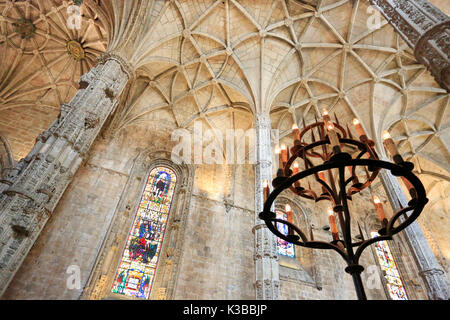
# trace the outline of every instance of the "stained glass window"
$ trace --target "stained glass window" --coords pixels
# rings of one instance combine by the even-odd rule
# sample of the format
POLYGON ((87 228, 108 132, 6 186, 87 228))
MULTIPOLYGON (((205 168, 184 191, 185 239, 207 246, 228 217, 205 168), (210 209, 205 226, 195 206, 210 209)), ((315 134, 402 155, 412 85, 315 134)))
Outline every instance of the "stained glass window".
MULTIPOLYGON (((381 241, 376 243, 376 251, 381 268, 385 273, 385 277, 387 285, 388 290, 390 295, 393 300, 408 300, 406 293, 395 262, 392 254, 389 247, 388 243, 385 241, 381 241)), ((373 232, 370 234, 374 237, 379 236, 378 232, 373 232)))
POLYGON ((148 299, 149 298, 154 278, 171 205, 176 183, 176 175, 171 169, 164 167, 156 167, 151 172, 147 180, 133 224, 131 228, 113 284, 112 292, 129 296, 148 299))
MULTIPOLYGON (((294 258, 295 256, 294 246, 293 244, 286 241, 277 237, 277 250, 278 254, 289 257, 294 258)), ((277 223, 277 228, 280 232, 281 233, 285 235, 288 235, 288 226, 284 224, 281 223, 277 223)), ((276 214, 278 219, 282 219, 283 220, 288 221, 288 216, 285 212, 277 211, 276 214)))

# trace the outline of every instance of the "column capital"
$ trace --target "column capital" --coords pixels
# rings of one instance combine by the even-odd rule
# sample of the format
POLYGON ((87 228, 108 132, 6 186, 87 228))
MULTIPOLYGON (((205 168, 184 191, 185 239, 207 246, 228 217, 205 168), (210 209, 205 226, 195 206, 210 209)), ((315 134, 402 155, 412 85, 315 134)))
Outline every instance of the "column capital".
POLYGON ((263 129, 271 129, 271 122, 270 115, 266 113, 257 113, 259 114, 255 114, 254 121, 255 130, 256 128, 263 129))
POLYGON ((112 51, 110 52, 106 52, 99 56, 97 60, 98 64, 102 64, 106 62, 108 60, 114 60, 118 62, 122 69, 128 76, 129 80, 134 79, 136 78, 136 74, 134 66, 130 63, 121 54, 117 52, 112 51))

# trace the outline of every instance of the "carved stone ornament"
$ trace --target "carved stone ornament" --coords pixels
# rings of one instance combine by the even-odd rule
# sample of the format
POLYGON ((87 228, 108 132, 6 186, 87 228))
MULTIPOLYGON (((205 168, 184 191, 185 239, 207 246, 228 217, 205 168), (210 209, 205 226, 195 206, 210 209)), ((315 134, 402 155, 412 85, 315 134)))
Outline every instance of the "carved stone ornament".
POLYGON ((15 28, 15 32, 19 34, 20 35, 22 39, 29 39, 35 34, 36 28, 35 26, 30 20, 26 19, 18 19, 12 24, 15 28))
POLYGON ((87 129, 91 129, 96 127, 99 123, 99 118, 97 115, 88 112, 85 118, 85 128, 87 129))
POLYGON ((48 130, 48 138, 46 142, 37 141, 30 154, 39 156, 27 157, 24 167, 14 180, 13 184, 7 187, 0 198, 0 208, 4 208, 2 214, 4 224, 12 227, 0 229, 0 238, 5 239, 0 247, 0 260, 4 267, 0 269, 0 295, 2 295, 44 226, 83 160, 83 155, 88 151, 98 134, 100 125, 115 109, 118 103, 118 99, 104 99, 104 86, 113 88, 117 96, 121 94, 128 81, 127 73, 123 72, 123 66, 115 59, 110 59, 92 69, 82 77, 92 84, 90 90, 79 90, 67 105, 62 108, 62 119, 57 119, 48 130), (22 241, 20 252, 13 249, 17 235, 26 236, 22 241), (95 128, 95 130, 84 130, 87 128, 95 128), (25 198, 33 199, 27 203, 25 198))
POLYGON ((85 52, 82 46, 78 41, 74 40, 69 40, 66 45, 68 54, 74 59, 77 61, 80 61, 85 58, 85 52))

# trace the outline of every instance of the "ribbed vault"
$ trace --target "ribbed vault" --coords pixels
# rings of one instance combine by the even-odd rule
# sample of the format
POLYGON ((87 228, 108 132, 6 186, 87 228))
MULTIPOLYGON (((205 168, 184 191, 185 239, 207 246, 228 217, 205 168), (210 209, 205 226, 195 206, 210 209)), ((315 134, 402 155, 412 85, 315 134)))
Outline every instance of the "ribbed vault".
POLYGON ((95 12, 85 5, 83 12, 83 22, 80 29, 71 29, 67 26, 69 1, 43 1, 31 0, 29 1, 0 1, 0 131, 10 142, 16 160, 26 156, 38 134, 47 129, 58 114, 62 103, 68 102, 77 90, 77 82, 80 76, 88 71, 96 62, 96 57, 106 49, 105 31, 95 12))

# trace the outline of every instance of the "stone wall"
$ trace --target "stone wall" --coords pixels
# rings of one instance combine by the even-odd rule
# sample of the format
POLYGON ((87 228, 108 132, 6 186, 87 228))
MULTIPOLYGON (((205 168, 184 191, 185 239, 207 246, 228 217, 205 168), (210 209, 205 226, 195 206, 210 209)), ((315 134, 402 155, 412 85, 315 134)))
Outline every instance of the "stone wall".
MULTIPOLYGON (((144 148, 152 150, 170 150, 174 143, 168 139, 172 128, 169 122, 155 120, 144 127, 140 126, 124 132, 113 139, 98 138, 91 151, 91 155, 85 166, 81 167, 45 228, 2 299, 78 299, 95 265, 97 257, 128 179, 136 155, 144 148), (70 265, 80 265, 82 289, 70 291, 65 284, 69 275, 65 272, 70 265), (155 127, 158 122, 158 130, 150 129, 155 127)), ((249 165, 228 166, 224 165, 198 165, 195 169, 192 194, 188 211, 181 258, 172 299, 255 299, 254 281, 253 206, 253 167, 249 165)), ((351 277, 344 272, 345 263, 336 252, 315 250, 313 254, 313 263, 317 265, 316 274, 311 275, 314 282, 307 282, 289 278, 281 267, 280 276, 280 289, 281 299, 356 299, 351 277)), ((313 226, 315 239, 329 240, 331 234, 321 228, 328 224, 324 211, 325 205, 301 201, 301 205, 313 226)), ((367 284, 371 275, 368 271, 368 266, 377 264, 372 251, 368 248, 361 259, 366 271, 362 274, 363 283, 367 284)), ((387 299, 384 289, 381 285, 378 289, 365 289, 369 299, 387 299)), ((355 202, 354 210, 365 213, 364 199, 355 202)), ((405 281, 414 276, 414 272, 409 270, 405 281)), ((124 227, 123 234, 128 233, 128 227, 124 227)), ((404 261, 408 266, 413 261, 404 261)))
POLYGON ((2 299, 77 299, 82 290, 68 290, 66 284, 68 276, 66 272, 67 268, 72 265, 78 265, 80 269, 82 282, 86 280, 90 272, 100 245, 120 196, 120 189, 126 181, 126 175, 122 173, 113 171, 89 163, 80 169, 59 204, 54 214, 47 224, 4 295, 2 299))
MULTIPOLYGON (((61 200, 53 216, 49 221, 6 292, 2 299, 68 299, 89 298, 82 296, 83 289, 88 290, 97 283, 88 280, 94 268, 108 230, 130 176, 134 161, 141 150, 157 151, 162 150, 170 151, 174 144, 168 137, 174 128, 172 123, 155 115, 144 125, 136 125, 113 138, 98 138, 90 152, 90 156, 86 164, 80 168, 61 200), (69 275, 66 271, 70 265, 79 265, 81 272, 81 289, 69 290, 65 284, 69 275)), ((196 165, 192 193, 187 213, 178 272, 175 277, 173 294, 165 298, 181 299, 255 299, 255 270, 253 257, 254 247, 252 230, 254 210, 253 165, 196 165)), ((280 299, 356 299, 352 278, 344 272, 345 265, 338 253, 314 249, 312 263, 319 266, 310 274, 312 281, 302 281, 290 270, 280 268, 280 299)), ((399 250, 393 242, 390 249, 399 253, 399 267, 403 273, 405 283, 412 299, 426 299, 420 278, 415 280, 416 274, 407 248, 403 245, 399 250)), ((313 225, 315 239, 330 240, 330 232, 322 229, 328 224, 325 212, 326 204, 301 201, 297 204, 305 211, 308 223, 313 225)), ((369 266, 378 266, 372 248, 367 248, 360 263, 367 268, 362 275, 368 299, 388 299, 383 285, 371 290, 366 285, 375 278, 382 279, 378 269, 376 273, 369 266)), ((370 196, 366 194, 351 205, 359 221, 372 209, 366 206, 370 196)), ((130 227, 124 226, 120 232, 125 237, 130 227)), ((140 196, 132 193, 133 199, 140 196)), ((160 264, 160 268, 165 268, 165 264, 160 264)))
MULTIPOLYGON (((6 292, 2 299, 68 299, 91 298, 81 294, 96 285, 96 281, 88 281, 101 253, 101 249, 129 179, 136 158, 143 149, 151 152, 164 150, 170 152, 175 143, 169 139, 174 126, 162 112, 153 114, 144 125, 135 125, 115 136, 99 137, 92 148, 87 163, 80 168, 49 221, 6 292), (72 265, 79 265, 81 273, 81 289, 69 290, 66 285, 68 275, 65 270, 72 265)), ((196 165, 190 202, 186 212, 186 222, 183 235, 178 272, 175 277, 173 294, 165 298, 182 299, 255 299, 255 284, 254 247, 252 230, 254 217, 254 174, 252 165, 232 165, 196 165)), ((338 253, 314 249, 311 262, 318 267, 313 271, 300 259, 312 280, 305 281, 298 275, 284 267, 280 268, 280 299, 356 299, 352 278, 344 272, 345 265, 338 253)), ((400 246, 397 241, 391 244, 391 249, 398 254, 399 264, 408 291, 413 299, 427 299, 420 279, 416 280, 416 273, 407 246, 400 246)), ((331 237, 330 232, 322 229, 327 225, 326 204, 301 201, 297 205, 305 212, 308 225, 312 224, 315 238, 328 241, 331 237)), ((360 263, 367 268, 362 275, 368 299, 388 299, 383 284, 371 290, 367 284, 374 279, 382 280, 379 269, 374 273, 370 266, 378 266, 372 248, 367 248, 360 263)), ((374 209, 367 206, 370 195, 366 192, 362 198, 355 197, 352 207, 356 218, 362 221, 369 211, 374 209)), ((129 230, 129 226, 123 226, 119 233, 125 238, 129 230)), ((385 194, 381 194, 390 216, 385 194)), ((165 268, 166 264, 160 264, 158 272, 165 268)), ((131 194, 130 197, 138 199, 139 194, 131 194)), ((365 230, 366 234, 371 231, 370 226, 365 230)))
POLYGON ((213 200, 201 194, 194 194, 191 201, 191 208, 187 226, 188 231, 175 295, 174 299, 254 299, 255 294, 253 286, 254 278, 253 245, 253 236, 251 230, 251 225, 253 213, 251 209, 236 206, 227 208, 222 201, 213 200))
MULTIPOLYGON (((89 160, 79 170, 62 198, 53 215, 45 227, 2 299, 76 299, 80 297, 94 267, 103 242, 130 174, 133 162, 139 152, 143 150, 155 151, 162 150, 170 151, 174 144, 169 138, 173 128, 170 122, 159 119, 150 119, 146 126, 139 126, 123 132, 113 139, 98 138, 91 150, 89 160), (81 288, 77 290, 69 290, 65 284, 69 276, 66 272, 70 265, 79 265, 81 273, 81 288)), ((199 165, 195 171, 194 188, 187 218, 186 239, 183 239, 184 246, 174 298, 181 299, 250 299, 254 297, 253 280, 254 276, 252 223, 253 215, 253 169, 252 165, 226 166, 199 165)))

